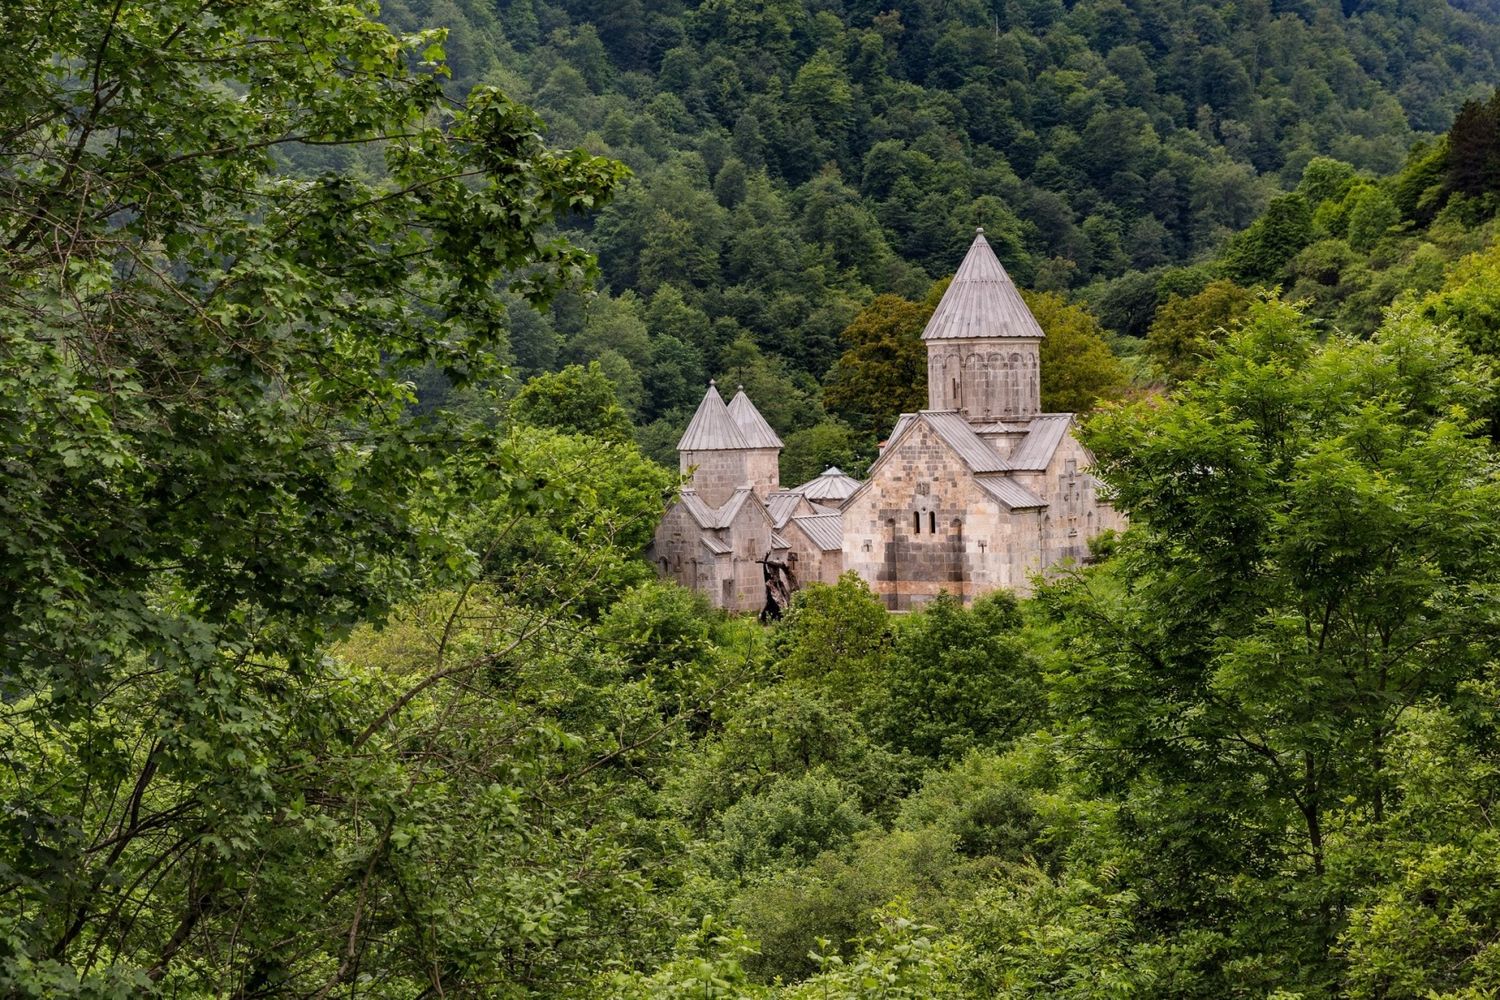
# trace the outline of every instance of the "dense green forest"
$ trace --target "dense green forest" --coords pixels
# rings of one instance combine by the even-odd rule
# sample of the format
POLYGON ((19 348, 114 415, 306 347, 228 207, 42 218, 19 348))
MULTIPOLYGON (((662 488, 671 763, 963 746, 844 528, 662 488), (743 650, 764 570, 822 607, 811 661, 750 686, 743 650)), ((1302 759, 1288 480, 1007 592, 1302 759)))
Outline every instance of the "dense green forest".
MULTIPOLYGON (((1500 30, 1493 17, 1437 2, 1278 2, 929 0, 899 4, 833 0, 392 0, 382 15, 401 27, 446 26, 454 95, 483 80, 541 112, 553 141, 620 158, 636 175, 607 209, 566 229, 601 259, 606 296, 562 299, 544 322, 518 312, 510 342, 521 374, 597 359, 614 382, 648 454, 671 465, 671 448, 710 375, 745 384, 787 442, 794 471, 865 457, 891 424, 857 399, 827 400, 820 389, 846 345, 839 335, 876 294, 922 302, 932 281, 951 274, 978 225, 1021 286, 1082 302, 1129 356, 1170 294, 1198 292, 1210 277, 1192 266, 1214 258, 1279 195, 1298 188, 1307 164, 1320 155, 1348 164, 1364 179, 1387 177, 1402 167, 1414 142, 1442 134, 1466 99, 1485 99, 1500 76, 1500 30)), ((1367 220, 1350 248, 1324 244, 1302 266, 1318 294, 1339 296, 1367 333, 1411 269, 1434 281, 1433 250, 1403 246, 1372 262, 1378 219, 1367 220)), ((1302 275, 1236 268, 1229 277, 1292 286, 1302 275)), ((1333 225, 1341 239, 1349 205, 1333 225)))
POLYGON ((1499 120, 1494 14, 1440 4, 916 3, 889 10, 854 2, 389 3, 383 12, 334 0, 20 2, 0 16, 0 932, 0 993, 20 997, 574 998, 1483 1000, 1500 990, 1500 382, 1499 120), (976 225, 984 226, 1048 332, 1047 405, 1091 412, 1082 432, 1130 528, 1022 601, 1003 593, 894 617, 856 577, 799 592, 785 621, 763 628, 658 580, 640 555, 678 478, 664 465, 682 415, 711 373, 739 378, 788 439, 784 479, 837 455, 854 464, 921 393, 920 328, 976 225))

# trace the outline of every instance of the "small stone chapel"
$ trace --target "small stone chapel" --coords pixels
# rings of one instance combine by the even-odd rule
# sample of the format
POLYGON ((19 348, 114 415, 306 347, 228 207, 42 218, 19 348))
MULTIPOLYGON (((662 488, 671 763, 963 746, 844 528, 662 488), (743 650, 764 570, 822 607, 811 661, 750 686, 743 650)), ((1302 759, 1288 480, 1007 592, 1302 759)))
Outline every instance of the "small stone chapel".
POLYGON ((779 482, 780 439, 741 389, 727 405, 712 382, 678 445, 681 472, 691 481, 663 517, 649 555, 663 576, 704 593, 717 606, 734 611, 758 611, 766 605, 766 565, 786 566, 797 584, 835 581, 846 569, 858 573, 891 610, 913 610, 945 590, 966 602, 1000 587, 1026 593, 1033 575, 1087 556, 1089 540, 1104 530, 1124 528, 1123 519, 1101 494, 1099 482, 1087 471, 1093 458, 1074 435, 1074 414, 1040 412, 1040 347, 1045 335, 980 230, 921 336, 928 350, 928 409, 901 415, 862 482, 834 468, 800 486, 783 490, 779 482))

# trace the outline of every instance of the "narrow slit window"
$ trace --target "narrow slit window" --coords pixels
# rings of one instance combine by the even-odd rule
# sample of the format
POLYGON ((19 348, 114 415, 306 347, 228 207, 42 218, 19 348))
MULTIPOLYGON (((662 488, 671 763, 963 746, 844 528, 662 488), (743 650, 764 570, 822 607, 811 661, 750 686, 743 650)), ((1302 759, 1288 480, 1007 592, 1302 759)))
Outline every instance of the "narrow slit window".
POLYGON ((914 534, 920 534, 921 530, 921 519, 920 512, 914 512, 914 534))
POLYGON ((929 512, 929 533, 936 534, 936 523, 935 512, 929 512))

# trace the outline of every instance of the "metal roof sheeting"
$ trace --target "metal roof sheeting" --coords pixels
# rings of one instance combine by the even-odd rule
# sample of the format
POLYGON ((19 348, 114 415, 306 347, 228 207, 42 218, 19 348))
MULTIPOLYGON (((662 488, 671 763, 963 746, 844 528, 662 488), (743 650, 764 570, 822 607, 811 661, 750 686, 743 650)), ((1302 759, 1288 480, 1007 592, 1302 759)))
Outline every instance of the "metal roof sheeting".
POLYGON ((963 261, 923 332, 921 340, 1019 338, 1042 339, 1045 335, 1007 273, 996 257, 980 229, 963 261))
POLYGON ((919 414, 975 473, 986 473, 1010 471, 1013 467, 992 446, 977 435, 971 425, 956 411, 923 411, 919 414))
POLYGON ((907 426, 916 418, 916 414, 904 413, 899 416, 897 421, 887 438, 879 443, 881 454, 893 442, 900 438, 907 426))
POLYGON ((789 519, 795 514, 805 498, 800 492, 792 491, 780 491, 768 495, 766 499, 766 505, 774 525, 778 530, 784 527, 789 519))
POLYGON ((843 528, 841 514, 821 514, 800 516, 792 519, 792 524, 799 528, 815 546, 824 551, 834 551, 841 550, 843 546, 843 528))
POLYGON ((738 427, 748 447, 757 449, 768 448, 782 449, 783 442, 749 399, 741 387, 728 405, 728 413, 738 427))
POLYGON ((716 512, 718 520, 717 527, 726 528, 730 526, 748 499, 754 495, 752 490, 748 488, 741 488, 736 490, 721 508, 716 512))
POLYGON ((700 528, 718 528, 718 513, 714 508, 710 507, 693 490, 685 489, 680 492, 680 501, 689 514, 700 528))
POLYGON ((1048 506, 1047 502, 1011 479, 1003 477, 976 477, 974 481, 987 495, 1011 510, 1042 509, 1048 506))
POLYGON ((748 499, 755 494, 748 488, 742 488, 735 491, 722 507, 716 509, 711 507, 693 490, 685 489, 680 492, 680 501, 700 528, 717 529, 726 528, 730 526, 748 499))
POLYGON ((746 449, 751 447, 716 389, 716 384, 711 381, 707 391, 677 446, 678 451, 729 450, 746 449))
POLYGON ((1073 422, 1073 414, 1042 414, 1032 418, 1028 434, 1014 448, 1009 457, 1010 468, 1019 471, 1045 471, 1073 422))
POLYGON ((820 475, 796 488, 795 491, 808 497, 812 501, 821 501, 825 500, 840 501, 846 500, 862 485, 859 481, 849 476, 836 467, 830 467, 820 475))

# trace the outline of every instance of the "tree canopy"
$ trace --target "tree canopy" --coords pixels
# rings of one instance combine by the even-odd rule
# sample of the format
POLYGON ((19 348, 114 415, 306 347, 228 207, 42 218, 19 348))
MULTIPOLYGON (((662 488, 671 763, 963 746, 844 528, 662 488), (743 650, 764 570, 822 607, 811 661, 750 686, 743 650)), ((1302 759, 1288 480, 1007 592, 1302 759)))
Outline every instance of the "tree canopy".
POLYGON ((1500 793, 1500 495, 1494 71, 1500 38, 1487 11, 1447 5, 963 2, 809 4, 790 0, 397 0, 368 4, 68 0, 8 7, 0 71, 0 720, 0 994, 32 998, 760 998, 1475 1000, 1500 992, 1495 806, 1500 793), (1044 327, 1044 407, 1082 411, 1094 482, 1130 522, 1032 587, 890 615, 858 576, 802 587, 778 624, 718 613, 640 558, 678 481, 670 451, 709 377, 741 384, 784 437, 787 482, 838 464, 857 474, 897 412, 924 404, 921 328, 979 223, 1044 327))

